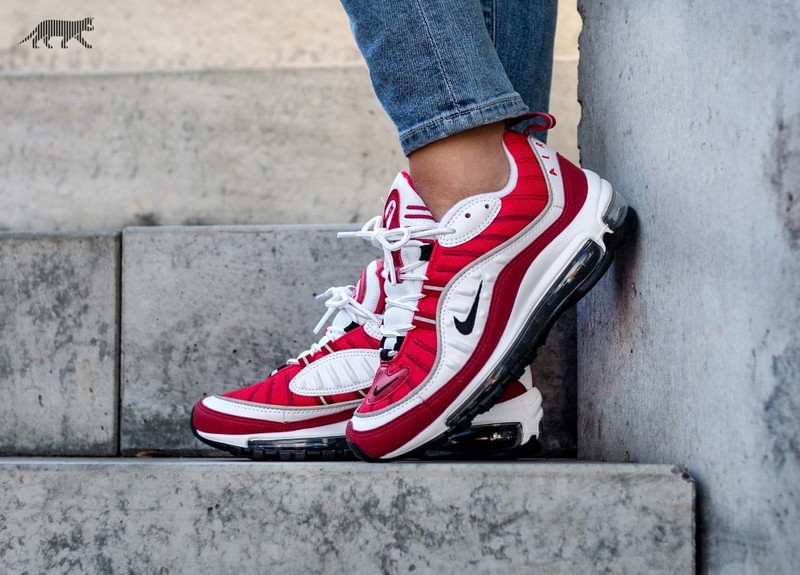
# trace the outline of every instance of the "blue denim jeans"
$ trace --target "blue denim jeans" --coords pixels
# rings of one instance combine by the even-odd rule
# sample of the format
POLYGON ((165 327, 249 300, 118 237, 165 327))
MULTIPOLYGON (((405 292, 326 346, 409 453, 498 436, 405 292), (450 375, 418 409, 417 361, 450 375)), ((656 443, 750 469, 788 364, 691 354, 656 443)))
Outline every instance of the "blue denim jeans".
POLYGON ((529 111, 547 111, 549 98, 557 0, 340 0, 348 14, 355 39, 367 63, 376 95, 397 127, 402 148, 408 154, 429 143, 464 130, 514 117, 529 111))

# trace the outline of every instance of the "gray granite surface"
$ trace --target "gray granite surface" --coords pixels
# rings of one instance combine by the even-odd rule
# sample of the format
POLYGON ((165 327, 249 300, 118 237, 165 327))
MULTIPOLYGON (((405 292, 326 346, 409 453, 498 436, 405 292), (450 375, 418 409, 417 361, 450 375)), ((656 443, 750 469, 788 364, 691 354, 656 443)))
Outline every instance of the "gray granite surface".
POLYGON ((0 454, 69 455, 114 455, 117 450, 117 414, 119 233, 27 235, 0 233, 0 389, 4 395, 0 407, 0 454))
POLYGON ((327 573, 540 573, 573 575, 577 573, 694 574, 694 485, 681 471, 667 466, 523 463, 501 464, 254 464, 250 462, 173 460, 0 460, 3 490, 0 496, 0 570, 6 573, 196 573, 273 573, 298 574, 327 573))

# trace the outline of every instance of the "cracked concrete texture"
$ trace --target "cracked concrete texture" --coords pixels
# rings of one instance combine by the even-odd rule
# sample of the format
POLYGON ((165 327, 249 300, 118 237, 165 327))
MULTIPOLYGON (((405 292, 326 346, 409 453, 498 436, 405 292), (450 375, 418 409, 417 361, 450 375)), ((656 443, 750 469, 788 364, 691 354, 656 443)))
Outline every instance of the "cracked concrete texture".
POLYGON ((5 519, 0 525, 0 564, 6 572, 75 570, 87 574, 112 572, 173 573, 281 572, 286 573, 523 573, 694 573, 694 483, 668 466, 527 463, 521 464, 331 464, 116 460, 112 461, 39 461, 7 460, 0 463, 0 475, 7 487, 0 496, 5 519))
MULTIPOLYGON (((367 263, 381 254, 361 239, 336 240, 336 233, 342 226, 268 226, 256 227, 164 228, 129 228, 123 234, 121 422, 121 449, 126 455, 141 452, 221 454, 194 439, 188 425, 191 408, 200 397, 241 387, 265 378, 273 370, 320 338, 310 332, 325 310, 312 297, 331 286, 353 284, 367 263)), ((534 379, 544 396, 544 419, 541 439, 546 455, 574 457, 576 428, 574 313, 568 313, 556 324, 534 365, 534 379)))
POLYGON ((0 454, 71 455, 112 455, 117 450, 117 316, 119 253, 119 235, 113 233, 90 235, 67 234, 37 235, 0 234, 0 384, 4 397, 0 410, 0 454))
POLYGON ((634 462, 683 462, 699 483, 702 533, 701 573, 800 573, 800 396, 800 202, 800 34, 800 15, 794 2, 775 2, 754 13, 742 3, 684 1, 663 5, 635 2, 582 2, 585 20, 581 43, 580 90, 584 113, 580 131, 581 151, 588 168, 599 171, 630 199, 640 216, 640 232, 620 253, 614 266, 579 309, 579 431, 580 457, 620 462, 627 452, 634 462))

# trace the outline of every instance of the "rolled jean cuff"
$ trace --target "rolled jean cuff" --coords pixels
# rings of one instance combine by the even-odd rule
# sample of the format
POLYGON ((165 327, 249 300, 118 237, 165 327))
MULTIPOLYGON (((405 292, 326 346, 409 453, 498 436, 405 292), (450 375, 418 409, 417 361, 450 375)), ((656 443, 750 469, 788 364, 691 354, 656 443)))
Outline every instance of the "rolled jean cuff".
POLYGON ((483 103, 446 113, 400 132, 399 137, 403 151, 406 156, 418 149, 433 142, 463 131, 521 115, 529 111, 519 94, 514 92, 483 103))

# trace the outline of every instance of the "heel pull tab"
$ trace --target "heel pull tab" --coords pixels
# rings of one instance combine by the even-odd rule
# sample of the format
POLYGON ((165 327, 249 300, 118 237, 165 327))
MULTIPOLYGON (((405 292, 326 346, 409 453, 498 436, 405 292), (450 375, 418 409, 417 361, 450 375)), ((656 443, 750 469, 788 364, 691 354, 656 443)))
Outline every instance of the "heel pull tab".
POLYGON ((521 123, 531 121, 521 131, 526 135, 531 135, 531 132, 542 132, 553 128, 556 124, 556 118, 551 114, 543 112, 530 112, 520 116, 506 120, 505 123, 507 129, 511 129, 521 123))

